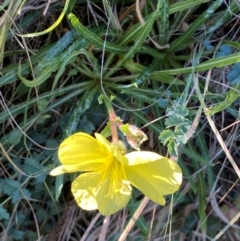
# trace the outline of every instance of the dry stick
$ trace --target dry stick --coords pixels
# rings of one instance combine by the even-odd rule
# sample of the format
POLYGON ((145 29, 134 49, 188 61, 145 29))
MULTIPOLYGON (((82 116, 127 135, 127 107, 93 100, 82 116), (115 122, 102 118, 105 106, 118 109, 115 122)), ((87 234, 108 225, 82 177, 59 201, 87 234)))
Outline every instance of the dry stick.
POLYGON ((7 111, 13 122, 23 135, 33 143, 39 147, 46 150, 56 150, 57 148, 58 147, 54 148, 48 148, 43 146, 39 144, 29 137, 26 133, 27 129, 26 130, 25 132, 21 127, 20 127, 11 113, 7 105, 1 92, 0 90, 0 101, 1 99, 4 107, 7 111))
POLYGON ((31 176, 29 175, 28 175, 25 173, 20 169, 18 167, 11 159, 8 154, 5 150, 2 144, 0 142, 0 149, 1 149, 3 154, 6 158, 16 170, 20 173, 25 176, 31 176))
MULTIPOLYGON (((133 216, 129 222, 121 235, 118 240, 118 241, 122 241, 125 240, 128 234, 132 228, 136 221, 139 217, 143 210, 147 204, 149 200, 149 198, 145 196, 141 203, 137 209, 133 216)), ((139 0, 137 0, 136 3, 136 11, 139 21, 143 27, 143 24, 144 26, 145 22, 142 16, 141 12, 141 8, 145 3, 147 1, 143 0, 141 3, 142 6, 140 7, 140 3, 139 0)), ((167 44, 163 46, 161 46, 157 43, 150 37, 149 38, 155 46, 156 48, 160 49, 164 49, 169 48, 169 44, 167 44)))
POLYGON ((98 241, 104 241, 106 240, 106 236, 108 228, 110 221, 110 217, 112 216, 108 215, 110 216, 106 216, 103 222, 103 223, 100 235, 99 236, 98 241))
POLYGON ((88 227, 84 234, 80 240, 81 241, 85 241, 85 240, 88 236, 88 235, 95 224, 100 217, 102 215, 100 213, 96 213, 98 214, 96 215, 88 226, 88 227))
POLYGON ((14 207, 11 213, 13 214, 11 216, 9 220, 8 218, 8 223, 6 229, 5 227, 4 231, 1 232, 1 241, 9 241, 7 240, 8 238, 8 230, 10 229, 9 226, 11 226, 11 223, 14 218, 14 215, 13 215, 16 211, 18 207, 18 203, 21 201, 17 201, 19 202, 15 203, 14 207))
POLYGON ((148 241, 151 241, 151 237, 154 223, 154 219, 156 214, 156 208, 157 204, 155 202, 154 206, 151 220, 150 225, 150 230, 148 236, 148 241))
MULTIPOLYGON (((149 198, 145 196, 135 213, 127 225, 122 234, 119 238, 118 241, 124 241, 128 234, 132 228, 136 221, 139 217, 142 211, 148 202, 149 200, 149 198)), ((187 139, 190 139, 196 128, 197 128, 202 111, 202 104, 201 104, 195 117, 192 125, 190 128, 187 133, 187 139)), ((171 160, 176 161, 177 157, 171 157, 171 160)))
POLYGON ((229 222, 216 236, 210 241, 215 241, 219 239, 224 233, 228 228, 232 227, 232 223, 235 223, 240 217, 240 212, 230 221, 232 222, 229 222))
MULTIPOLYGON (((217 138, 218 141, 226 155, 231 163, 239 178, 240 178, 240 171, 238 167, 232 157, 218 130, 217 129, 214 122, 208 113, 208 110, 204 102, 204 98, 206 91, 207 93, 207 88, 210 77, 211 70, 210 72, 209 70, 208 77, 206 80, 205 89, 202 97, 198 84, 196 87, 196 92, 200 101, 204 111, 207 119, 212 129, 212 130, 217 138)), ((224 230, 225 231, 229 226, 230 225, 235 228, 239 229, 239 227, 233 223, 236 221, 235 217, 230 221, 226 218, 220 209, 217 203, 216 197, 214 194, 210 201, 213 209, 214 211, 221 220, 228 224, 220 233, 224 230)), ((240 214, 239 212, 238 216, 240 214)), ((221 233, 220 237, 222 235, 221 233)))
POLYGON ((143 210, 147 204, 149 200, 149 198, 145 196, 141 203, 135 212, 133 216, 129 222, 126 227, 123 231, 121 235, 118 240, 119 241, 124 241, 126 238, 128 234, 132 228, 136 221, 139 217, 141 214, 143 210))
MULTIPOLYGON (((229 160, 237 174, 240 179, 240 171, 234 160, 229 151, 220 134, 216 127, 216 126, 210 115, 208 113, 208 109, 205 104, 204 101, 204 97, 201 93, 198 84, 196 88, 197 94, 198 96, 204 111, 207 119, 218 141, 222 148, 229 160)), ((208 84, 210 78, 207 78, 206 85, 205 85, 207 88, 208 84)), ((204 91, 204 96, 206 92, 206 88, 204 91)), ((210 70, 209 73, 210 75, 210 70)))
POLYGON ((41 236, 40 235, 40 230, 38 225, 38 221, 33 208, 31 204, 26 196, 22 190, 23 189, 19 189, 23 196, 25 197, 26 201, 28 204, 32 212, 34 220, 36 225, 36 229, 38 237, 39 241, 41 236))
POLYGON ((221 131, 223 131, 239 123, 240 123, 240 120, 237 121, 230 125, 220 130, 221 131))
MULTIPOLYGON (((34 220, 36 225, 36 229, 38 237, 39 240, 40 238, 40 231, 37 220, 34 210, 31 204, 28 199, 28 198, 24 193, 20 187, 19 190, 21 193, 25 198, 25 199, 29 206, 32 212, 34 220)), ((3 153, 7 159, 15 168, 18 172, 25 176, 31 177, 35 177, 34 176, 25 174, 24 172, 19 169, 11 159, 8 154, 5 150, 1 143, 0 142, 0 147, 3 153)))
POLYGON ((87 5, 88 9, 92 15, 94 19, 96 26, 99 26, 96 15, 92 7, 91 2, 90 0, 87 0, 87 5))
MULTIPOLYGON (((28 198, 22 190, 21 186, 19 189, 19 190, 21 193, 25 198, 25 199, 29 206, 32 212, 34 220, 36 225, 36 229, 38 237, 39 240, 40 238, 40 230, 38 225, 38 221, 33 208, 31 204, 28 199, 28 198)), ((18 171, 22 174, 28 176, 19 169, 15 167, 17 166, 11 161, 11 160, 7 153, 5 151, 1 143, 0 142, 0 146, 2 150, 7 158, 11 163, 17 170, 18 171)), ((5 240, 5 238, 6 234, 4 234, 3 240, 5 240)), ((17 205, 15 205, 14 210, 16 209, 17 209, 17 205)), ((10 174, 7 173, 8 176, 11 177, 10 174)), ((8 224, 9 227, 10 223, 10 221, 8 224)), ((11 220, 13 216, 14 215, 12 215, 11 220)), ((12 212, 14 213, 16 211, 12 212)))
POLYGON ((218 141, 222 148, 229 160, 238 176, 240 179, 240 171, 233 158, 229 151, 220 134, 216 127, 216 126, 212 119, 208 113, 207 108, 205 108, 205 114, 208 121, 212 129, 212 130, 217 138, 218 141))
MULTIPOLYGON (((145 22, 144 18, 142 17, 141 10, 145 4, 146 0, 142 0, 141 2, 141 6, 139 0, 136 0, 136 10, 137 16, 141 25, 144 26, 145 22)), ((160 45, 149 36, 150 41, 153 43, 156 48, 160 50, 169 48, 170 46, 171 45, 167 44, 163 46, 160 45)))
MULTIPOLYGON (((8 17, 10 17, 9 13, 12 7, 13 3, 13 1, 11 2, 10 3, 7 10, 5 10, 4 14, 1 16, 0 21, 0 26, 2 26, 5 22, 8 17)), ((3 10, 4 10, 2 7, 0 8, 3 10)))
POLYGON ((231 227, 232 227, 238 230, 240 230, 240 227, 238 225, 234 224, 233 220, 228 220, 228 218, 224 215, 219 207, 218 202, 217 204, 216 194, 212 195, 212 196, 210 200, 211 205, 214 211, 217 216, 218 217, 225 223, 227 224, 227 227, 230 223, 231 227))
POLYGON ((45 16, 47 12, 51 2, 51 0, 48 0, 45 7, 43 14, 43 16, 45 16))
POLYGON ((42 5, 34 6, 26 6, 21 9, 21 13, 19 14, 24 14, 29 11, 33 10, 37 10, 43 8, 44 8, 43 15, 45 16, 49 7, 50 3, 52 3, 59 1, 60 0, 51 0, 53 1, 49 2, 49 0, 48 1, 47 3, 40 4, 42 5))

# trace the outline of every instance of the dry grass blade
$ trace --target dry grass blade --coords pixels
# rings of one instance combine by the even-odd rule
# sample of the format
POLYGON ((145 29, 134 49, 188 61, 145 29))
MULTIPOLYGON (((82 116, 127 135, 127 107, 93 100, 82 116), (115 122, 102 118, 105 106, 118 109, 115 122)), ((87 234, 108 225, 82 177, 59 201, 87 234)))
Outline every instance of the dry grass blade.
POLYGON ((99 212, 92 220, 88 226, 88 227, 84 233, 84 234, 81 239, 80 241, 85 241, 89 235, 91 230, 94 226, 99 218, 101 217, 101 215, 99 212))
POLYGON ((16 165, 15 164, 12 160, 8 154, 5 150, 1 143, 0 144, 0 149, 2 150, 3 156, 5 156, 7 159, 16 170, 20 173, 25 176, 30 176, 25 173, 16 165))
POLYGON ((214 122, 210 116, 208 114, 206 106, 205 107, 205 111, 206 117, 214 133, 215 134, 218 141, 222 148, 232 165, 232 166, 237 174, 240 179, 240 170, 237 165, 229 151, 225 143, 216 127, 215 123, 214 122))
POLYGON ((240 212, 224 227, 211 241, 214 241, 219 240, 219 239, 227 230, 228 229, 233 226, 235 222, 239 220, 240 216, 240 212))
POLYGON ((98 241, 105 241, 106 239, 106 237, 107 233, 110 220, 111 216, 106 216, 103 222, 101 232, 99 236, 98 241))
POLYGON ((208 86, 209 81, 210 79, 210 75, 211 71, 208 72, 208 78, 207 76, 204 93, 203 96, 200 92, 199 86, 197 84, 197 93, 200 101, 203 105, 203 109, 205 113, 205 115, 212 129, 212 130, 216 137, 223 150, 231 163, 233 167, 239 178, 240 178, 240 170, 237 165, 229 151, 216 126, 210 115, 208 115, 208 109, 204 103, 205 96, 208 86))
POLYGON ((145 196, 141 203, 137 209, 127 225, 123 231, 121 235, 118 240, 119 241, 124 241, 134 225, 136 221, 139 217, 141 214, 143 210, 147 204, 149 200, 149 198, 145 196))
MULTIPOLYGON (((140 3, 140 0, 137 0, 136 3, 136 11, 138 19, 142 26, 145 24, 145 21, 142 15, 141 10, 144 6, 146 2, 146 0, 142 0, 140 3)), ((170 46, 171 45, 167 44, 163 46, 160 45, 149 36, 150 41, 152 42, 157 49, 161 50, 169 48, 170 46)))
MULTIPOLYGON (((240 240, 240 201, 239 106, 239 85, 239 79, 235 78, 233 83, 229 78, 230 73, 240 76, 238 63, 240 46, 239 15, 239 1, 207 0, 198 1, 190 0, 175 1, 137 0, 132 1, 52 0, 2 0, 0 8, 0 84, 0 124, 0 194, 1 198, 0 213, 0 240, 7 241, 29 240, 50 241, 173 241, 240 240), (58 164, 58 146, 67 136, 79 131, 91 134, 100 133, 105 127, 107 118, 106 108, 98 103, 97 98, 102 92, 108 96, 114 96, 113 102, 115 110, 123 121, 137 126, 148 135, 150 142, 141 146, 142 150, 153 151, 179 162, 184 176, 180 191, 166 198, 166 205, 162 206, 150 201, 134 188, 131 199, 124 209, 110 216, 105 217, 95 211, 82 210, 73 199, 70 185, 78 173, 69 173, 54 178, 49 175, 49 171, 58 164), (78 34, 65 14, 73 13, 82 25, 78 34), (22 61, 22 71, 18 73, 19 61, 22 61), (34 81, 38 78, 43 80, 37 86, 34 81), (165 136, 162 141, 160 135, 169 130, 165 136), (229 50, 227 55, 223 50, 225 46, 229 50), (216 112, 208 109, 210 104, 216 112), (21 81, 21 76, 30 81, 21 81), (218 57, 220 52, 226 55, 218 57)), ((119 135, 119 139, 125 141, 125 137, 119 135)))
MULTIPOLYGON (((210 124, 211 128, 223 150, 231 163, 235 171, 238 176, 239 179, 240 177, 240 171, 238 167, 228 149, 218 130, 217 129, 215 124, 211 117, 208 114, 208 110, 204 102, 206 91, 207 93, 208 84, 210 79, 211 73, 211 71, 209 71, 207 77, 205 85, 203 96, 200 92, 200 90, 198 84, 196 90, 200 101, 204 111, 209 124, 210 124)), ((225 215, 222 212, 219 207, 216 199, 216 195, 211 196, 211 204, 216 214, 223 222, 227 223, 227 226, 219 233, 221 235, 217 237, 219 237, 223 234, 222 232, 223 230, 225 231, 231 226, 239 230, 240 227, 236 225, 233 224, 236 220, 235 218, 231 221, 227 219, 225 215)), ((239 214, 235 216, 239 216, 239 214)))

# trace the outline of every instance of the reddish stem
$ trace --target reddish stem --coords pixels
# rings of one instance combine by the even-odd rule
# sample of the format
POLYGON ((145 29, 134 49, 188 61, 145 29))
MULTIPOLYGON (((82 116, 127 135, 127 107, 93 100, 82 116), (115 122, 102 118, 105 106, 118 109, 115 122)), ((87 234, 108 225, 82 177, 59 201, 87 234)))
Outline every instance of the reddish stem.
POLYGON ((111 131, 112 135, 112 142, 118 142, 118 136, 116 124, 116 116, 114 111, 111 107, 111 109, 108 109, 110 124, 111 131))

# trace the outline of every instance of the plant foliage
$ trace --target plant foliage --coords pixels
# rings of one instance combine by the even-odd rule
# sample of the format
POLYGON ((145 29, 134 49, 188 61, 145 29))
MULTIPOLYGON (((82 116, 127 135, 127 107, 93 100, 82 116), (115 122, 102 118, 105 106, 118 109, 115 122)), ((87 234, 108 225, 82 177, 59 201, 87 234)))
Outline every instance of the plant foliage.
POLYGON ((0 217, 1 223, 0 240, 6 241, 23 240, 71 240, 95 240, 99 233, 104 219, 93 212, 79 212, 74 203, 68 184, 75 178, 74 174, 58 176, 55 180, 47 174, 59 164, 57 149, 59 145, 66 137, 80 131, 91 134, 103 131, 108 120, 105 108, 96 101, 102 93, 107 97, 114 96, 112 103, 116 113, 125 122, 141 127, 148 136, 149 142, 143 145, 142 149, 159 153, 177 161, 183 170, 184 182, 181 189, 165 207, 157 206, 149 202, 147 208, 140 212, 136 211, 143 197, 135 189, 126 210, 113 217, 104 240, 153 240, 159 238, 166 238, 167 231, 171 240, 178 240, 180 236, 185 240, 198 238, 197 233, 216 241, 219 230, 226 240, 240 240, 236 225, 229 230, 224 228, 239 212, 237 205, 233 204, 238 198, 239 188, 235 183, 239 175, 237 170, 239 157, 239 71, 240 51, 237 17, 239 13, 239 4, 237 0, 226 1, 222 0, 193 0, 171 1, 166 0, 132 1, 83 0, 65 1, 17 1, 3 0, 0 9, 1 14, 0 23, 0 159, 1 168, 0 181, 0 217), (133 229, 129 228, 133 222, 130 217, 135 214, 140 215, 133 229), (116 220, 120 220, 125 223, 120 228, 116 220), (94 230, 88 230, 92 223, 94 230))

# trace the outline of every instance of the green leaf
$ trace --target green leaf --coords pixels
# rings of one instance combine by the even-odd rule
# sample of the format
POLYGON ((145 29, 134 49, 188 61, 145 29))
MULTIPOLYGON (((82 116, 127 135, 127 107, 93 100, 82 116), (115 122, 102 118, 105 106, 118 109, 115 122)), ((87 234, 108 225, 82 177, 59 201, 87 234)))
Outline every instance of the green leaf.
POLYGON ((12 195, 12 203, 14 204, 18 202, 19 200, 24 199, 28 199, 28 201, 31 197, 31 195, 28 189, 24 188, 23 188, 16 190, 12 195))
POLYGON ((223 0, 215 0, 210 6, 209 4, 209 8, 204 12, 191 24, 189 28, 186 32, 182 34, 171 43, 170 48, 166 51, 168 52, 172 52, 178 50, 180 50, 183 46, 181 45, 185 45, 192 37, 195 32, 202 27, 205 22, 209 19, 217 8, 222 4, 223 0))
MULTIPOLYGON (((97 89, 94 85, 96 84, 93 81, 89 83, 89 85, 90 91, 84 93, 83 95, 76 104, 76 105, 74 109, 69 122, 67 126, 65 129, 66 136, 68 136, 74 133, 77 129, 77 128, 80 123, 80 118, 83 113, 90 108, 94 97, 96 93, 97 89)), ((86 119, 83 119, 82 122, 81 128, 87 130, 91 131, 91 130, 96 128, 89 123, 89 125, 87 125, 86 119)))
POLYGON ((161 39, 160 40, 160 44, 163 45, 168 44, 169 38, 169 6, 169 1, 163 1, 163 5, 160 10, 161 12, 161 16, 160 27, 159 25, 161 39))
POLYGON ((180 145, 183 145, 187 143, 188 139, 186 134, 189 129, 191 125, 191 122, 185 117, 188 115, 188 111, 186 107, 181 105, 180 106, 178 102, 173 102, 173 106, 167 109, 168 118, 165 120, 165 124, 167 128, 172 127, 174 127, 174 132, 173 130, 169 130, 161 132, 159 138, 164 145, 168 144, 168 151, 171 155, 175 156, 178 155, 178 150, 180 145))
POLYGON ((72 13, 71 12, 68 16, 73 26, 78 33, 79 33, 90 42, 96 46, 101 49, 104 49, 109 52, 121 54, 126 53, 128 50, 129 49, 125 47, 121 47, 117 45, 112 44, 101 39, 97 34, 90 30, 88 28, 81 24, 77 17, 72 13))
POLYGON ((36 176, 36 182, 38 183, 42 183, 46 180, 47 176, 49 173, 46 169, 45 172, 43 172, 40 174, 36 176))
MULTIPOLYGON (((86 90, 86 86, 89 85, 89 82, 82 82, 78 84, 73 84, 69 86, 62 88, 55 90, 57 91, 51 92, 47 92, 40 95, 35 98, 32 98, 28 101, 24 101, 21 103, 17 105, 15 105, 9 108, 9 112, 10 111, 12 115, 16 115, 22 113, 27 109, 32 107, 33 105, 37 104, 40 99, 51 98, 52 98, 52 96, 58 97, 56 96, 61 96, 64 94, 68 93, 68 95, 67 95, 55 100, 55 102, 50 104, 47 110, 51 110, 64 103, 75 97, 86 90), (68 92, 73 91, 70 93, 68 92)), ((0 112, 0 124, 9 119, 9 113, 7 110, 3 110, 5 111, 0 112)), ((32 121, 31 117, 26 124, 28 124, 32 121)))
POLYGON ((47 136, 46 133, 42 132, 40 133, 36 131, 32 131, 32 133, 30 135, 31 138, 36 142, 40 144, 45 144, 47 140, 47 136))
POLYGON ((174 132, 170 129, 166 130, 163 130, 160 134, 159 139, 159 141, 160 139, 164 146, 165 145, 172 139, 173 139, 174 135, 174 132))
POLYGON ((63 186, 63 183, 64 175, 60 175, 56 177, 55 188, 55 199, 58 200, 60 196, 63 186))
POLYGON ((196 195, 197 191, 196 185, 193 179, 193 177, 190 172, 188 168, 189 168, 186 164, 182 159, 180 156, 179 159, 177 160, 179 160, 178 164, 179 164, 183 172, 183 176, 184 176, 191 186, 191 189, 192 187, 194 193, 195 193, 196 195))
MULTIPOLYGON (((98 66, 97 62, 94 56, 86 51, 85 49, 80 49, 82 50, 77 50, 72 52, 72 53, 67 54, 60 65, 60 66, 55 76, 52 87, 52 90, 54 90, 56 86, 59 79, 64 72, 65 72, 66 66, 74 62, 75 62, 76 59, 78 55, 82 54, 86 56, 90 59, 92 60, 92 64, 94 69, 100 69, 98 66)), ((82 47, 86 47, 86 42, 84 38, 82 41, 82 46, 79 46, 79 48, 82 47)), ((87 44, 88 46, 88 43, 87 44)))
POLYGON ((70 1, 71 0, 66 0, 65 3, 63 10, 56 21, 54 21, 54 24, 53 24, 48 28, 45 30, 40 32, 36 32, 28 34, 21 35, 21 37, 31 37, 40 36, 50 32, 60 24, 68 8, 70 1))
POLYGON ((188 115, 188 111, 186 107, 182 105, 177 104, 179 103, 173 103, 175 104, 171 107, 167 109, 167 113, 170 115, 177 116, 177 115, 181 116, 185 116, 188 115))
POLYGON ((6 209, 4 208, 2 207, 4 206, 0 206, 0 220, 7 219, 11 218, 10 217, 10 216, 6 209))
POLYGON ((178 130, 174 131, 174 138, 176 141, 176 143, 182 144, 182 145, 187 143, 187 139, 188 140, 186 135, 182 130, 176 129, 178 130))
POLYGON ((193 0, 187 0, 183 1, 179 1, 174 3, 170 5, 169 13, 172 14, 178 12, 184 11, 185 10, 189 10, 191 8, 195 7, 196 5, 200 5, 202 3, 208 2, 211 0, 197 0, 199 1, 193 0))
POLYGON ((39 62, 36 69, 39 71, 42 69, 44 69, 49 63, 49 59, 52 59, 61 55, 66 48, 70 47, 74 40, 75 41, 79 36, 79 34, 74 30, 70 30, 72 31, 69 31, 60 39, 47 51, 41 62, 39 62), (44 64, 46 65, 43 65, 44 64))
MULTIPOLYGON (((58 71, 55 77, 55 78, 52 89, 53 90, 59 78, 63 73, 65 69, 66 65, 74 61, 76 56, 76 51, 81 48, 87 47, 89 44, 86 40, 81 38, 82 39, 77 39, 64 51, 63 51, 66 46, 62 45, 58 46, 57 42, 51 50, 55 53, 53 55, 54 56, 49 56, 47 52, 43 59, 39 61, 38 65, 35 67, 34 71, 36 78, 32 80, 28 80, 22 76, 22 71, 21 62, 19 65, 17 74, 21 81, 28 87, 32 88, 37 86, 45 82, 54 72, 58 71), (59 51, 60 47, 62 48, 62 51, 59 51)), ((28 74, 30 70, 28 68, 26 71, 26 65, 24 65, 25 67, 23 73, 23 75, 28 74)), ((61 39, 60 42, 62 43, 61 39)))
POLYGON ((77 43, 82 42, 78 40, 76 40, 79 35, 73 30, 72 30, 68 32, 47 51, 42 59, 43 60, 38 61, 38 63, 36 67, 34 68, 34 72, 36 76, 40 76, 42 73, 42 72, 46 70, 48 66, 54 63, 54 60, 60 56, 62 61, 64 60, 63 56, 68 55, 68 53, 70 53, 74 50, 77 43))
POLYGON ((9 132, 9 133, 6 137, 9 144, 11 145, 15 145, 19 144, 23 135, 21 131, 20 130, 16 128, 17 129, 12 130, 14 131, 9 132))
POLYGON ((211 59, 203 62, 193 67, 189 67, 176 69, 171 69, 153 72, 150 76, 151 79, 151 75, 169 74, 170 75, 177 75, 185 73, 195 73, 201 71, 205 71, 210 69, 217 68, 225 67, 229 65, 236 64, 234 63, 240 62, 240 52, 238 52, 227 56, 211 59))
POLYGON ((178 156, 178 151, 176 146, 176 142, 175 144, 174 140, 170 140, 172 141, 169 141, 168 146, 167 144, 168 151, 171 157, 172 156, 178 156))
POLYGON ((234 102, 235 101, 236 101, 239 96, 239 92, 235 91, 237 90, 231 89, 227 92, 227 93, 226 97, 224 101, 220 102, 213 106, 209 108, 208 112, 208 116, 209 114, 210 116, 221 111, 222 111, 233 104, 234 102))
POLYGON ((154 23, 157 18, 157 14, 162 4, 162 1, 158 1, 158 3, 156 9, 153 14, 151 14, 149 18, 144 24, 142 27, 141 31, 140 31, 138 36, 135 40, 135 42, 133 46, 131 46, 127 53, 122 53, 124 52, 120 53, 123 54, 122 58, 120 59, 119 60, 113 68, 109 70, 105 76, 107 78, 113 74, 117 69, 123 65, 128 61, 133 58, 135 54, 139 51, 143 43, 147 38, 148 37, 154 23))
MULTIPOLYGON (((18 69, 18 64, 16 64, 14 63, 1 70, 4 75, 0 77, 0 87, 12 83, 17 80, 18 80, 18 73, 17 75, 18 69)), ((37 52, 37 55, 32 55, 31 58, 32 65, 39 63, 39 62, 49 50, 49 46, 46 47, 41 49, 37 52)), ((30 68, 29 63, 25 63, 27 64, 23 64, 22 73, 22 75, 26 75, 30 73, 30 68)), ((48 61, 47 63, 49 63, 48 61)))
POLYGON ((135 82, 137 85, 138 86, 145 82, 149 79, 150 73, 153 72, 154 69, 156 69, 156 67, 159 62, 160 61, 153 60, 155 61, 151 61, 153 62, 141 72, 135 80, 135 82))
POLYGON ((17 181, 10 179, 6 179, 3 184, 2 187, 3 193, 6 194, 10 196, 12 196, 12 203, 15 203, 21 199, 30 199, 31 194, 30 193, 26 188, 22 188, 20 183, 17 181))
POLYGON ((17 181, 10 179, 5 179, 5 181, 2 187, 3 193, 8 195, 10 196, 16 191, 20 188, 21 188, 21 184, 17 181))
POLYGON ((107 123, 107 124, 101 132, 100 134, 104 136, 106 138, 107 138, 112 135, 111 130, 111 126, 110 128, 111 124, 109 120, 107 123))
POLYGON ((46 99, 41 99, 40 101, 39 99, 38 106, 38 110, 41 112, 45 111, 47 108, 49 101, 46 99))
POLYGON ((71 69, 68 73, 68 77, 75 76, 79 73, 78 72, 76 69, 71 69))
POLYGON ((79 124, 80 125, 78 125, 81 131, 82 130, 84 132, 92 134, 91 133, 96 129, 94 125, 89 119, 87 116, 84 116, 80 119, 79 124))
POLYGON ((165 83, 171 85, 171 84, 178 85, 185 85, 185 83, 181 80, 178 79, 171 76, 170 73, 168 74, 163 73, 163 71, 154 71, 156 72, 152 72, 149 77, 152 80, 156 80, 162 83, 165 83))
POLYGON ((39 206, 39 207, 36 212, 36 215, 38 219, 38 222, 42 222, 47 218, 45 217, 49 216, 49 214, 48 210, 44 209, 39 206))
POLYGON ((59 140, 57 139, 48 139, 46 143, 46 147, 49 148, 54 149, 56 150, 48 150, 46 149, 43 151, 46 156, 51 156, 55 154, 58 148, 59 144, 59 140))
POLYGON ((26 229, 26 234, 25 235, 28 239, 25 240, 35 240, 33 241, 38 240, 39 240, 39 238, 36 232, 37 231, 27 230, 26 229))
POLYGON ((186 155, 191 159, 197 162, 199 162, 205 165, 210 166, 214 166, 209 160, 203 157, 195 152, 192 151, 192 150, 185 146, 182 150, 182 152, 186 155))
POLYGON ((26 173, 30 175, 36 175, 40 171, 42 170, 42 166, 40 165, 36 159, 32 158, 26 158, 24 164, 22 166, 22 170, 26 173))
POLYGON ((31 81, 27 79, 22 76, 22 70, 21 63, 19 63, 18 70, 18 76, 21 81, 28 87, 30 87, 32 88, 37 86, 43 83, 50 77, 53 72, 57 71, 60 65, 60 58, 53 60, 51 64, 50 62, 49 65, 42 73, 42 74, 33 80, 31 80, 31 81))
POLYGON ((191 122, 187 119, 185 117, 185 122, 181 123, 177 126, 177 128, 185 133, 187 133, 187 132, 191 126, 191 122))
POLYGON ((139 74, 143 72, 146 68, 146 67, 136 62, 135 62, 131 59, 125 62, 127 63, 124 63, 124 67, 130 72, 133 74, 139 74))
POLYGON ((47 171, 36 159, 32 158, 26 158, 24 163, 21 168, 25 173, 31 175, 35 176, 36 180, 38 183, 42 183, 46 179, 47 171))
POLYGON ((174 126, 177 126, 185 121, 185 118, 182 116, 179 115, 177 116, 170 117, 166 119, 165 124, 167 128, 174 126))
POLYGON ((23 240, 25 233, 25 232, 17 230, 14 230, 12 235, 15 240, 23 240))
POLYGON ((44 122, 52 117, 51 115, 44 115, 40 116, 36 121, 36 124, 43 124, 44 122))

